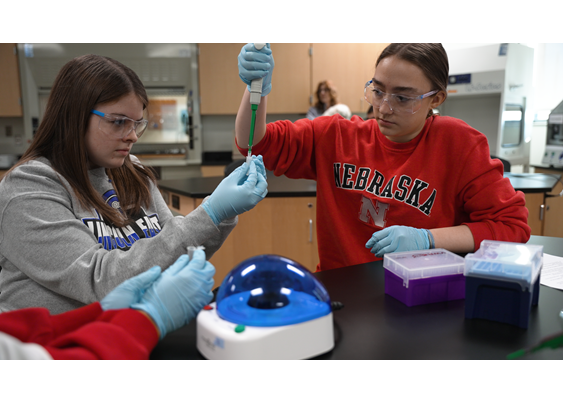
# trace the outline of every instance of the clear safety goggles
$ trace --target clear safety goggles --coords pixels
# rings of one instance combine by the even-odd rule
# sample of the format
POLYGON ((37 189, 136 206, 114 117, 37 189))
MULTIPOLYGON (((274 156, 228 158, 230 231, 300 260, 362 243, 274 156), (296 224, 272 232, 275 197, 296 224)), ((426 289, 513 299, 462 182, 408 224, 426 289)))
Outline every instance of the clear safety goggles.
POLYGON ((385 100, 392 111, 398 113, 404 112, 414 114, 419 110, 423 99, 436 94, 438 90, 431 91, 422 95, 414 97, 409 97, 402 95, 385 93, 374 86, 372 79, 365 84, 364 91, 364 96, 367 102, 371 104, 375 108, 379 109, 385 100))
POLYGON ((148 124, 148 120, 142 119, 137 121, 127 117, 103 113, 96 110, 91 110, 92 113, 100 117, 99 124, 99 128, 103 133, 116 140, 120 140, 126 137, 134 130, 137 137, 139 139, 146 129, 148 124))

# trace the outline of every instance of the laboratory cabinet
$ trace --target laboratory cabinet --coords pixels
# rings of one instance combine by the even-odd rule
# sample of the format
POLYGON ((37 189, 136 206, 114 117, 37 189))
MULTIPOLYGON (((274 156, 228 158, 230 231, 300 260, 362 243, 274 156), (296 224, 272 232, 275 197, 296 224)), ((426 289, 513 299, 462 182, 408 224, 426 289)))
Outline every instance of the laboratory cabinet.
MULTIPOLYGON (((563 185, 561 181, 558 181, 551 191, 546 197, 543 204, 543 226, 541 235, 555 237, 563 237, 563 197, 557 197, 563 190, 563 185), (549 195, 558 195, 554 197, 550 197, 549 195)), ((560 169, 555 169, 534 167, 535 173, 541 173, 551 175, 562 175, 563 171, 560 169)))
POLYGON ((545 202, 545 193, 524 193, 526 206, 528 210, 528 224, 531 230, 531 235, 535 235, 539 236, 543 235, 544 231, 544 224, 545 202))
MULTIPOLYGON (((224 278, 237 264, 251 257, 263 254, 275 254, 287 257, 298 262, 314 273, 319 262, 315 224, 316 202, 316 197, 267 197, 258 204, 251 210, 238 216, 239 220, 237 225, 221 247, 209 261, 213 264, 216 269, 214 280, 218 287, 224 278)), ((203 198, 194 198, 161 189, 165 200, 172 211, 186 216, 203 202, 203 198)))
POLYGON ((21 101, 20 79, 18 66, 17 53, 17 48, 16 44, 6 43, 0 43, 0 117, 20 117, 23 115, 21 101))
MULTIPOLYGON (((312 180, 292 179, 282 176, 277 177, 268 171, 268 196, 249 211, 239 215, 239 222, 221 247, 210 260, 216 268, 215 283, 219 284, 228 273, 240 262, 250 257, 262 254, 278 254, 295 260, 311 271, 315 271, 319 261, 317 248, 316 219, 316 182, 312 180)), ((204 198, 212 193, 222 180, 223 176, 159 180, 158 185, 165 201, 173 213, 187 215, 201 204, 204 198)))
MULTIPOLYGON (((305 114, 310 106, 315 102, 315 92, 319 82, 327 79, 332 81, 338 91, 340 103, 348 105, 352 112, 365 113, 369 106, 363 98, 363 90, 365 83, 373 77, 376 59, 387 44, 383 43, 339 44, 286 44, 272 43, 271 47, 274 55, 275 66, 272 78, 272 91, 268 98, 268 114, 305 114)), ((235 63, 243 44, 199 44, 199 70, 201 105, 201 115, 236 114, 245 87, 238 75, 238 69, 235 63)))
POLYGON ((546 169, 539 167, 535 167, 535 173, 517 173, 505 172, 504 176, 509 179, 515 190, 524 192, 526 204, 528 211, 528 225, 530 226, 532 235, 542 236, 563 237, 563 231, 561 227, 563 223, 563 200, 559 197, 550 197, 550 195, 561 193, 561 177, 562 171, 546 169))
MULTIPOLYGON (((245 87, 238 74, 237 58, 244 43, 232 44, 204 43, 206 44, 198 44, 199 52, 199 78, 201 103, 200 108, 202 115, 236 114, 238 110, 245 87)), ((272 86, 275 90, 268 97, 268 113, 305 113, 309 107, 310 83, 310 67, 309 44, 270 44, 274 55, 275 68, 272 78, 272 86)))

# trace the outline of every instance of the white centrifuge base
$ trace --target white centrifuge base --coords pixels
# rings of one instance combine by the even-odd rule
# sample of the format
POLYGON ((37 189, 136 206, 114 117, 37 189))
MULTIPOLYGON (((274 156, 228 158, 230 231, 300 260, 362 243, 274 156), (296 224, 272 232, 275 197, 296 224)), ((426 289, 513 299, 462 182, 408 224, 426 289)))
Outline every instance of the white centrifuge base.
POLYGON ((320 318, 292 325, 273 327, 263 327, 245 326, 229 322, 218 316, 215 303, 211 303, 212 310, 202 310, 197 317, 197 348, 206 359, 249 359, 253 360, 264 359, 276 360, 291 359, 304 359, 311 358, 329 351, 334 348, 333 321, 332 312, 320 318))

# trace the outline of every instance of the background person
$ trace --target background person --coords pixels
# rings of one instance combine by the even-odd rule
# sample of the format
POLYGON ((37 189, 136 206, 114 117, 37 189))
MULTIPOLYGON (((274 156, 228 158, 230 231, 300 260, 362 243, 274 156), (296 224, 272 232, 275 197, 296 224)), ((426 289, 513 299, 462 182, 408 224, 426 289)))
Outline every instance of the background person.
POLYGON ((306 118, 311 120, 317 117, 321 116, 332 106, 338 104, 338 95, 337 90, 334 86, 330 80, 325 80, 318 83, 317 89, 315 93, 316 103, 310 107, 307 113, 306 118))

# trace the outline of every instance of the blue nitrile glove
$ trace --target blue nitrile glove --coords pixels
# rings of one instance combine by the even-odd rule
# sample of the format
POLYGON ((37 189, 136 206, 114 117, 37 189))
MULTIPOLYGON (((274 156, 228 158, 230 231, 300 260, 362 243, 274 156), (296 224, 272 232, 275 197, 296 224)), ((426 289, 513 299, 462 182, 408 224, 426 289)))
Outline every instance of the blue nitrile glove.
POLYGON ((267 182, 265 177, 261 172, 266 172, 261 158, 254 158, 249 164, 246 162, 235 170, 219 184, 215 190, 208 199, 203 202, 202 206, 216 225, 227 219, 232 218, 251 209, 267 195, 267 182))
POLYGON ((375 232, 365 245, 365 247, 370 249, 375 256, 380 257, 387 253, 409 251, 430 249, 430 243, 427 229, 421 229, 405 226, 392 226, 376 232, 375 232))
POLYGON ((267 179, 267 175, 265 167, 263 162, 263 158, 262 155, 257 155, 259 156, 253 155, 252 154, 252 159, 255 163, 256 167, 258 173, 263 175, 264 178, 267 179))
POLYGON ((248 89, 250 92, 250 85, 252 80, 256 79, 263 78, 261 96, 266 96, 271 90, 271 84, 272 74, 274 67, 274 61, 271 49, 269 43, 260 50, 255 49, 253 42, 243 46, 239 54, 238 59, 239 76, 244 83, 248 85, 248 89))
POLYGON ((146 291, 139 303, 132 304, 131 308, 144 311, 151 317, 158 327, 161 339, 169 332, 177 329, 185 325, 194 318, 200 310, 212 300, 213 275, 215 274, 215 267, 206 261, 204 250, 196 249, 190 262, 188 255, 182 255, 176 262, 163 272, 159 279, 146 291))
POLYGON ((151 286, 155 280, 159 277, 161 270, 160 266, 155 266, 136 276, 124 281, 104 297, 100 302, 101 306, 104 311, 115 309, 121 309, 128 308, 133 304, 139 302, 144 294, 147 288, 151 286))

